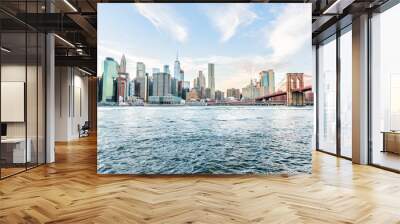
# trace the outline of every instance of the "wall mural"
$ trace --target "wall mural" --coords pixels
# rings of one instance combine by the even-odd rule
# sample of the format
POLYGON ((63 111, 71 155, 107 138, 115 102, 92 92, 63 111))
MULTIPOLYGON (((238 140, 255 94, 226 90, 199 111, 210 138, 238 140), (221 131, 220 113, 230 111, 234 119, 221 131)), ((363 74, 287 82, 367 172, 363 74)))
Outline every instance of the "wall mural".
POLYGON ((311 172, 311 146, 314 120, 312 83, 311 4, 234 3, 228 4, 170 3, 166 4, 146 3, 104 3, 98 6, 98 173, 103 174, 262 174, 289 175, 311 172))

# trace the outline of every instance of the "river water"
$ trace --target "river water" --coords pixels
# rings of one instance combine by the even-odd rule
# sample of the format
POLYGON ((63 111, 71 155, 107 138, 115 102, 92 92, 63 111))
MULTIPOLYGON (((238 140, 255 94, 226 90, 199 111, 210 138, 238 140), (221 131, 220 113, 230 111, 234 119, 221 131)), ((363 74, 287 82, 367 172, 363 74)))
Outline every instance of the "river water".
POLYGON ((311 146, 313 127, 313 107, 283 107, 249 106, 146 106, 142 107, 98 107, 98 173, 105 174, 284 174, 311 173, 311 146))

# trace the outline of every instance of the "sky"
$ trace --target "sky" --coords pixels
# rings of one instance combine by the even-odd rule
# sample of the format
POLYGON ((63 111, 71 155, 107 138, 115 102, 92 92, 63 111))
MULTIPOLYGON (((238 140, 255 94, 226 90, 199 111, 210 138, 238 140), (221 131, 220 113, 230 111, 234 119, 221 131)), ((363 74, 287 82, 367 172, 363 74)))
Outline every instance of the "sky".
POLYGON ((194 78, 198 76, 198 71, 202 70, 207 79, 207 63, 215 63, 215 89, 225 91, 229 88, 242 88, 249 84, 251 79, 259 78, 259 72, 263 70, 274 69, 276 86, 280 84, 287 72, 302 72, 311 75, 312 71, 311 16, 311 4, 291 3, 284 4, 270 3, 210 3, 206 4, 192 3, 98 3, 98 69, 100 77, 103 71, 103 62, 106 57, 112 57, 119 63, 123 54, 127 57, 127 72, 131 74, 132 78, 136 76, 136 62, 145 62, 147 72, 151 75, 152 68, 158 68, 162 70, 163 65, 168 64, 172 74, 175 60, 178 55, 181 66, 185 73, 185 81, 190 81, 192 87, 194 78))

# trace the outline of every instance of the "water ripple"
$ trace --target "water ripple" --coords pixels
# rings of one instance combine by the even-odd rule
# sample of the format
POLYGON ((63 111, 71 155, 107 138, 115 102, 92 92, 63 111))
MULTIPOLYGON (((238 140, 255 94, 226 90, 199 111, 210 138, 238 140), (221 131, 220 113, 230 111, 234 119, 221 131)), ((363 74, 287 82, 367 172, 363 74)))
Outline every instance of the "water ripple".
POLYGON ((313 112, 311 108, 263 107, 130 107, 126 108, 114 107, 98 107, 98 173, 107 174, 192 174, 196 173, 205 174, 286 174, 307 173, 311 172, 311 142, 313 126, 313 112))

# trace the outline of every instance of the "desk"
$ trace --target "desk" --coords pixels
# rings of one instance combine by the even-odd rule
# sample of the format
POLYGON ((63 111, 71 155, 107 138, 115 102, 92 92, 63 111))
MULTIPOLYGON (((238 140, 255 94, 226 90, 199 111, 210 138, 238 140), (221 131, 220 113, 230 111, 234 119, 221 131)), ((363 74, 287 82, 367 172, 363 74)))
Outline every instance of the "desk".
POLYGON ((31 145, 32 143, 30 138, 28 138, 26 142, 28 143, 26 149, 27 149, 25 152, 25 138, 4 138, 6 139, 1 139, 2 148, 2 157, 6 159, 7 162, 12 163, 18 164, 21 163, 31 162, 31 145))
POLYGON ((393 153, 400 154, 400 131, 386 131, 381 133, 383 133, 383 151, 381 152, 391 152, 393 153))

